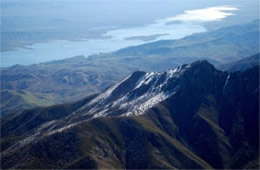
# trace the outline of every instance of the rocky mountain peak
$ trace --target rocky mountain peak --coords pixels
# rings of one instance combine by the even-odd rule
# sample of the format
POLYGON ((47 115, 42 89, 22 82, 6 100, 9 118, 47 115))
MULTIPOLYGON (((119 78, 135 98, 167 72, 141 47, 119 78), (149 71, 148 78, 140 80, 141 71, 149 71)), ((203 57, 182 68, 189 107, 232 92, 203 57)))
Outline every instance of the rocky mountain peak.
POLYGON ((137 71, 98 95, 93 96, 78 103, 60 105, 47 108, 36 108, 14 116, 2 121, 1 130, 5 133, 1 134, 3 150, 3 168, 39 168, 38 162, 42 163, 42 167, 52 168, 56 167, 65 168, 89 168, 94 169, 101 165, 109 159, 107 163, 108 167, 129 169, 146 168, 191 168, 222 169, 226 168, 237 169, 243 167, 254 167, 259 155, 259 99, 259 67, 255 67, 246 71, 230 73, 219 71, 206 61, 200 61, 191 64, 182 66, 162 72, 147 72, 137 71), (48 155, 55 155, 52 160, 48 155), (145 161, 149 167, 143 166, 145 161), (54 162, 50 165, 44 163, 54 162), (157 155, 162 155, 159 160, 157 155), (159 162, 154 163, 154 159, 159 162))
POLYGON ((218 86, 222 84, 224 80, 222 80, 224 76, 220 77, 221 72, 216 70, 213 65, 208 62, 204 60, 193 63, 189 65, 183 65, 174 69, 171 69, 164 72, 147 72, 137 71, 132 74, 117 84, 111 87, 104 92, 100 94, 97 98, 92 101, 76 111, 77 115, 84 115, 88 117, 95 117, 117 115, 139 115, 145 113, 146 111, 162 101, 172 96, 181 89, 188 88, 198 90, 198 94, 203 90, 207 90, 210 85, 215 84, 221 79, 218 86))

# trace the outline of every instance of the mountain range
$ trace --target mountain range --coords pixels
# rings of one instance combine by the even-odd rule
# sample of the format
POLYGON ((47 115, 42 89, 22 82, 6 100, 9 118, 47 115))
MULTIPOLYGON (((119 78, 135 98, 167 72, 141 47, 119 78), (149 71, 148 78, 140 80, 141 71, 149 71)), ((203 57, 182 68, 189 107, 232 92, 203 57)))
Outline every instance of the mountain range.
POLYGON ((237 61, 221 65, 218 66, 219 69, 226 70, 230 72, 240 71, 244 71, 252 67, 259 65, 259 59, 260 55, 258 52, 258 54, 242 59, 237 61))
POLYGON ((45 107, 40 107, 10 114, 1 118, 1 168, 52 169, 60 168, 79 169, 83 168, 100 169, 184 169, 226 169, 259 168, 259 65, 242 71, 229 72, 219 70, 207 61, 202 60, 160 72, 154 72, 136 71, 102 92, 94 94, 73 103, 61 104, 45 107))
POLYGON ((164 40, 132 47, 125 48, 114 52, 89 56, 86 58, 83 56, 77 56, 72 58, 27 66, 17 65, 6 68, 1 68, 1 115, 6 115, 13 112, 23 111, 25 109, 41 106, 47 106, 75 101, 92 94, 99 93, 117 82, 126 76, 137 70, 149 71, 163 71, 169 69, 174 68, 183 64, 188 64, 197 60, 206 59, 216 66, 222 66, 222 68, 228 68, 224 66, 245 58, 259 53, 259 20, 246 24, 233 26, 209 32, 194 35, 178 40, 164 40))

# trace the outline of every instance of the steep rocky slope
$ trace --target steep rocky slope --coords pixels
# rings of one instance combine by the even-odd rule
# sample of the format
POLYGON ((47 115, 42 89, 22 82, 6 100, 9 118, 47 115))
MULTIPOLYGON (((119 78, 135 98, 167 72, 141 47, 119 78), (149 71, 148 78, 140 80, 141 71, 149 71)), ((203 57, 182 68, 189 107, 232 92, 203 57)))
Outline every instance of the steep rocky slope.
POLYGON ((258 168, 259 150, 259 66, 240 72, 231 73, 219 71, 206 61, 199 61, 188 65, 184 65, 175 69, 171 69, 164 72, 145 72, 139 71, 135 72, 97 96, 92 96, 84 100, 71 104, 67 104, 24 111, 23 113, 7 116, 2 120, 1 129, 1 154, 2 168, 113 168, 142 169, 149 168, 258 168))

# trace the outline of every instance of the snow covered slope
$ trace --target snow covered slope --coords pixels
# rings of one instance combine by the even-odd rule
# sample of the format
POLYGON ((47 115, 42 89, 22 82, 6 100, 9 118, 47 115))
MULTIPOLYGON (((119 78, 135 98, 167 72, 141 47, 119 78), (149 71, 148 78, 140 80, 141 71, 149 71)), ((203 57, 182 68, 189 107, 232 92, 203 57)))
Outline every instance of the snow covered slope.
POLYGON ((95 118, 97 117, 118 115, 123 116, 140 115, 145 113, 146 111, 162 101, 163 101, 171 96, 173 96, 180 86, 177 82, 180 78, 182 74, 190 68, 190 65, 184 65, 175 69, 171 69, 164 72, 150 72, 148 73, 139 71, 135 72, 117 84, 111 87, 101 94, 96 98, 81 108, 74 112, 74 116, 80 114, 81 116, 85 115, 86 116, 95 118))

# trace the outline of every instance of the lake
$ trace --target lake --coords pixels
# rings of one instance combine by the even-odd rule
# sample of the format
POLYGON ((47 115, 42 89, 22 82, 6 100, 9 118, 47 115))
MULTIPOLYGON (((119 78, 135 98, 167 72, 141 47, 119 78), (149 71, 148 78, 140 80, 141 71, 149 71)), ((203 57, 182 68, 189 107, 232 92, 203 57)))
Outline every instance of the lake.
MULTIPOLYGON (((126 47, 159 40, 172 39, 179 39, 192 34, 204 32, 208 30, 207 24, 223 22, 241 13, 240 10, 243 6, 238 6, 235 1, 216 1, 208 2, 185 0, 181 2, 174 0, 167 0, 163 1, 155 0, 145 0, 141 1, 135 0, 126 0, 123 4, 121 0, 114 0, 110 1, 106 0, 80 0, 68 1, 60 0, 54 1, 48 0, 44 1, 28 0, 23 1, 13 0, 3 0, 2 5, 2 28, 1 33, 3 38, 1 39, 2 47, 7 44, 12 47, 15 43, 15 50, 9 50, 1 51, 1 67, 7 67, 16 64, 26 65, 67 58, 79 55, 90 56, 88 55, 114 51, 126 47), (63 32, 62 36, 52 36, 56 32, 63 32), (73 39, 74 35, 79 37, 77 41, 73 39), (44 31, 44 36, 40 36, 44 31), (20 33, 18 37, 15 33, 20 33)), ((250 9, 248 2, 245 9, 250 9)))

